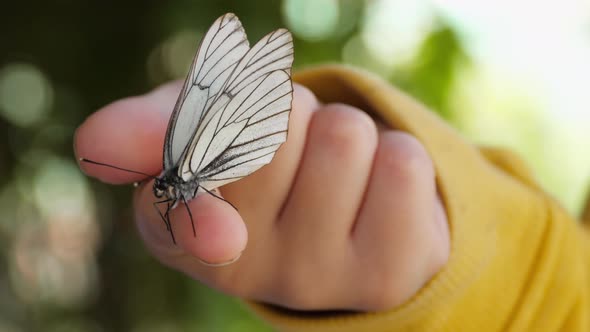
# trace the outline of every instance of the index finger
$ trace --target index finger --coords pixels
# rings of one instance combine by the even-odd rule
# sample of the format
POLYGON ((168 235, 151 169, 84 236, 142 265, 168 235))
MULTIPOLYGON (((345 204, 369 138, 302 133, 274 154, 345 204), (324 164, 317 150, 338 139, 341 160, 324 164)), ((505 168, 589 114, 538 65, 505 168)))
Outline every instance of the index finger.
MULTIPOLYGON (((77 129, 74 141, 74 148, 77 157, 147 174, 158 175, 162 167, 163 145, 168 119, 172 110, 180 88, 180 82, 174 82, 163 86, 143 96, 131 97, 114 102, 104 107, 87 118, 81 126, 77 129)), ((87 174, 109 183, 118 184, 134 182, 145 178, 144 175, 127 172, 113 168, 81 162, 80 168, 87 174)))

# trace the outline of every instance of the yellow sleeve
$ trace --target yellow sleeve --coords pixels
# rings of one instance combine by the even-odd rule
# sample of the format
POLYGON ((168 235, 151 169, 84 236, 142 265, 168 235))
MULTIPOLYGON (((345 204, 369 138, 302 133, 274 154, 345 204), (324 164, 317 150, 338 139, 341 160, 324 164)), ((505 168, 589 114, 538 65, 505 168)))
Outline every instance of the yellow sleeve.
POLYGON ((391 127, 409 132, 418 138, 428 150, 435 164, 438 185, 447 211, 451 235, 451 254, 448 264, 422 290, 406 303, 387 312, 350 314, 307 314, 283 310, 260 304, 250 303, 254 311, 281 331, 376 331, 586 331, 590 329, 589 279, 590 239, 581 226, 538 188, 524 165, 507 153, 488 148, 478 149, 469 144, 445 123, 419 103, 378 78, 353 68, 334 65, 299 71, 294 77, 296 81, 310 88, 323 102, 344 102, 373 113, 391 127))
POLYGON ((586 205, 582 213, 582 220, 586 227, 590 227, 590 194, 588 198, 587 197, 586 205))

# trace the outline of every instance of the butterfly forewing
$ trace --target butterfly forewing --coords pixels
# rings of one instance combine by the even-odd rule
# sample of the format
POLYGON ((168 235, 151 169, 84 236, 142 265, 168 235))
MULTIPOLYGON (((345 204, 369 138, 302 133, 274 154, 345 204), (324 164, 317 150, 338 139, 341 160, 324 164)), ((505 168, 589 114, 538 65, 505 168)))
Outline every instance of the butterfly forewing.
POLYGON ((168 127, 165 139, 164 152, 164 169, 170 169, 178 165, 181 157, 192 140, 198 126, 213 103, 223 91, 223 87, 239 62, 247 52, 249 47, 246 35, 240 22, 234 14, 225 14, 214 22, 203 38, 193 61, 188 75, 175 106, 168 127))
POLYGON ((185 182, 196 178, 205 188, 210 189, 234 181, 251 173, 270 162, 279 146, 285 141, 292 98, 292 86, 290 74, 293 57, 292 37, 287 30, 281 29, 271 33, 264 37, 244 55, 226 81, 224 87, 199 123, 179 166, 179 175, 185 182))
MULTIPOLYGON (((212 155, 209 151, 209 146, 214 144, 207 142, 207 137, 211 137, 212 127, 207 127, 209 123, 219 124, 219 121, 226 121, 227 117, 236 106, 226 107, 227 103, 234 99, 235 95, 254 81, 259 80, 264 76, 275 70, 282 70, 290 75, 291 67, 293 60, 293 52, 292 37, 288 30, 279 29, 266 35, 251 48, 238 63, 224 85, 223 92, 218 94, 210 110, 205 113, 194 134, 193 141, 187 150, 187 154, 183 158, 182 167, 179 168, 179 176, 186 181, 194 175, 199 166, 193 161, 191 166, 186 163, 195 156, 204 157, 204 153, 212 155), (218 111, 223 113, 219 119, 218 111), (197 145, 197 141, 202 143, 197 145)), ((239 131, 238 125, 234 125, 229 128, 239 131)), ((230 130, 226 130, 224 134, 230 134, 230 130)))
POLYGON ((270 33, 265 36, 253 46, 241 60, 228 80, 227 86, 224 90, 231 95, 235 95, 240 90, 255 80, 275 70, 283 70, 290 75, 293 58, 293 50, 292 37, 289 31, 285 29, 279 29, 270 33))

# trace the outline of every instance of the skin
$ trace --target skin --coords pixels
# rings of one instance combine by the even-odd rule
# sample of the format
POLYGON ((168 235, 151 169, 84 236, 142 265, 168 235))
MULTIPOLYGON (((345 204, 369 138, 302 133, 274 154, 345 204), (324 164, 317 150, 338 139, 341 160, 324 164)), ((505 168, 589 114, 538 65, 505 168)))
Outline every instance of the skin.
MULTIPOLYGON (((412 135, 378 126, 364 111, 342 104, 321 104, 307 88, 295 84, 288 140, 278 151, 272 163, 243 179, 220 188, 220 194, 238 208, 239 214, 229 205, 209 195, 201 195, 188 202, 197 226, 194 239, 186 208, 180 205, 172 211, 171 218, 178 245, 173 245, 163 223, 151 204, 156 200, 152 192, 153 180, 136 189, 134 200, 137 228, 149 251, 162 263, 227 294, 298 310, 340 310, 377 311, 390 309, 408 300, 436 274, 448 260, 450 249, 446 215, 436 189, 434 168, 425 148, 412 135)), ((165 85, 145 95, 123 99, 106 106, 89 117, 77 130, 75 144, 76 155, 152 174, 161 173, 163 140, 169 116, 180 89, 180 82, 165 85)), ((83 163, 81 167, 85 173, 108 183, 125 184, 141 180, 143 176, 83 163)))

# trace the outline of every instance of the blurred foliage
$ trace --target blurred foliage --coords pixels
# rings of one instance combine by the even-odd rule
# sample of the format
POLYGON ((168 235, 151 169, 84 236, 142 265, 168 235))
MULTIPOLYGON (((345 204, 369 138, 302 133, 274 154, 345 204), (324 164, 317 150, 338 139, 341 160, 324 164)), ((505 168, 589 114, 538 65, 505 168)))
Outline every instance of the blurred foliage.
POLYGON ((401 69, 394 82, 407 92, 412 94, 421 101, 447 119, 452 120, 454 116, 449 98, 451 91, 455 85, 455 80, 458 67, 469 65, 469 59, 463 50, 459 41, 453 30, 448 27, 441 24, 442 25, 432 32, 424 41, 415 59, 413 64, 401 69))
MULTIPOLYGON (((0 70, 13 68, 14 76, 4 73, 6 97, 22 108, 26 100, 38 101, 41 105, 31 104, 38 117, 22 122, 0 117, 0 189, 0 331, 269 331, 269 327, 254 317, 236 300, 223 296, 176 272, 162 266, 149 256, 136 235, 130 208, 131 187, 110 186, 72 176, 61 181, 78 185, 88 198, 74 201, 74 208, 45 212, 31 196, 34 190, 44 193, 56 185, 39 183, 37 174, 51 174, 42 167, 52 160, 67 168, 73 166, 72 141, 75 128, 93 111, 116 99, 145 92, 168 80, 182 77, 202 32, 220 15, 232 11, 240 17, 252 42, 289 21, 294 31, 309 31, 295 36, 296 68, 318 63, 342 61, 342 50, 350 40, 358 36, 361 22, 372 18, 363 16, 365 3, 360 1, 323 1, 315 3, 322 15, 322 5, 339 14, 331 26, 322 26, 322 34, 313 34, 318 20, 305 22, 305 8, 311 1, 295 4, 291 1, 137 1, 63 1, 5 2, 0 13, 0 70), (65 259, 60 243, 52 238, 55 231, 67 238, 85 235, 75 248, 91 252, 73 263, 65 259), (80 274, 80 295, 60 296, 64 291, 73 287, 66 277, 80 274), (89 237, 98 240, 97 247, 86 248, 89 237), (34 94, 27 88, 37 83, 40 87, 34 94), (19 80, 24 84, 19 88, 14 88, 19 80), (47 291, 52 287, 56 287, 58 293, 47 291), (80 225, 79 234, 71 231, 80 225), (77 223, 83 217, 88 223, 77 223), (170 59, 168 47, 174 51, 170 59)), ((399 84, 447 117, 452 117, 447 98, 454 83, 455 66, 469 62, 453 31, 440 22, 422 42, 414 60, 391 75, 383 75, 399 84)), ((356 63, 382 74, 369 57, 356 63)), ((63 203, 59 197, 46 197, 50 202, 63 203)))

